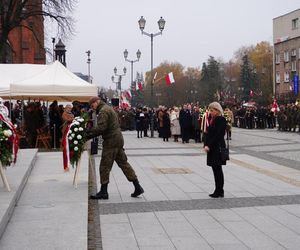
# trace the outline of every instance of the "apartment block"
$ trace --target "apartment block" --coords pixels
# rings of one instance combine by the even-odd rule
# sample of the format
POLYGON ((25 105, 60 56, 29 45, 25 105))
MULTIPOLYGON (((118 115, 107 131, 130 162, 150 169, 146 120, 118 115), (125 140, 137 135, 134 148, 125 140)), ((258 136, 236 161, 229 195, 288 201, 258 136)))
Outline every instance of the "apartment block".
POLYGON ((294 91, 295 87, 294 83, 294 79, 298 77, 299 79, 300 69, 300 9, 299 9, 273 19, 273 32, 274 54, 274 62, 273 66, 274 72, 274 81, 273 85, 274 93, 277 98, 289 97, 299 97, 299 93, 295 94, 294 91))

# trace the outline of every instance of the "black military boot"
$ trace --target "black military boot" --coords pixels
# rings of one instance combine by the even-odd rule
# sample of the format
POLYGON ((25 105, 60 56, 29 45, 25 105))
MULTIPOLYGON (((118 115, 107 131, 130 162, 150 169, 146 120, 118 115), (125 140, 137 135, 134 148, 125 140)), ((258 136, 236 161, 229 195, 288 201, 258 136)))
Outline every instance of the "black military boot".
POLYGON ((101 186, 101 190, 95 195, 91 195, 90 198, 91 199, 108 199, 109 197, 107 190, 107 188, 108 184, 102 184, 101 186))
POLYGON ((131 197, 137 197, 143 193, 144 193, 144 191, 140 184, 139 185, 139 181, 137 179, 133 181, 133 184, 135 188, 134 193, 131 194, 131 197))

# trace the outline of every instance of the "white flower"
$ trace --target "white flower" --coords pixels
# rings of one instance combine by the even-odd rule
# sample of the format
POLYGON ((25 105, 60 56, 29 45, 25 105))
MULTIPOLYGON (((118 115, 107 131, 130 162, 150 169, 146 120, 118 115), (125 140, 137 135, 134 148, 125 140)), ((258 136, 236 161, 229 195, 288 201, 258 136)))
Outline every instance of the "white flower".
POLYGON ((77 132, 78 130, 78 128, 74 128, 74 131, 77 132))
POLYGON ((75 136, 74 132, 73 134, 72 132, 71 137, 74 138, 75 136))
POLYGON ((82 136, 81 135, 77 135, 77 139, 80 139, 78 140, 82 139, 82 136))
POLYGON ((84 120, 85 119, 82 118, 78 119, 80 122, 83 122, 84 120))
POLYGON ((70 137, 67 138, 70 140, 74 139, 70 136, 70 137))
POLYGON ((79 122, 75 122, 75 125, 80 125, 80 123, 79 122))
POLYGON ((76 140, 73 142, 76 146, 78 143, 78 141, 76 140))
POLYGON ((78 147, 74 147, 74 151, 78 151, 78 147))
POLYGON ((78 130, 80 131, 82 131, 85 130, 81 127, 80 126, 78 130))
POLYGON ((12 136, 12 131, 10 130, 4 130, 3 132, 4 136, 8 137, 12 136))

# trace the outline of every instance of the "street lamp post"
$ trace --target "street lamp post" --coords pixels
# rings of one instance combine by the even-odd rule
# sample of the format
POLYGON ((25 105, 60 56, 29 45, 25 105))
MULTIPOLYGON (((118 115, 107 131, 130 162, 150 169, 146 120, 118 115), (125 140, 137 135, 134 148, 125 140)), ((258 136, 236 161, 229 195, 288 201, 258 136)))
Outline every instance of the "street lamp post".
POLYGON ((118 76, 118 81, 115 82, 114 80, 114 76, 111 77, 112 81, 112 82, 116 83, 116 90, 118 94, 119 99, 121 95, 121 85, 122 77, 126 75, 126 71, 127 71, 126 67, 123 68, 123 74, 117 74, 117 68, 115 67, 113 71, 114 71, 115 76, 118 76))
POLYGON ((91 52, 89 49, 87 52, 86 50, 87 57, 88 57, 87 61, 88 67, 88 82, 91 83, 90 67, 91 61, 90 56, 91 52))
POLYGON ((128 55, 128 52, 126 48, 124 52, 123 52, 125 60, 126 61, 131 63, 131 89, 134 89, 133 74, 133 65, 134 63, 139 61, 141 54, 140 50, 139 49, 136 53, 137 59, 135 60, 131 60, 127 59, 128 55))
MULTIPOLYGON (((154 33, 148 33, 144 31, 146 21, 142 15, 139 21, 138 20, 140 31, 141 29, 142 34, 147 36, 151 38, 151 73, 150 71, 151 77, 151 86, 150 84, 151 90, 151 106, 153 109, 153 39, 155 36, 162 35, 162 31, 164 30, 165 23, 166 23, 164 19, 161 17, 158 22, 158 24, 160 32, 154 33)), ((154 123, 153 119, 154 114, 152 112, 151 117, 151 137, 154 137, 154 123)))

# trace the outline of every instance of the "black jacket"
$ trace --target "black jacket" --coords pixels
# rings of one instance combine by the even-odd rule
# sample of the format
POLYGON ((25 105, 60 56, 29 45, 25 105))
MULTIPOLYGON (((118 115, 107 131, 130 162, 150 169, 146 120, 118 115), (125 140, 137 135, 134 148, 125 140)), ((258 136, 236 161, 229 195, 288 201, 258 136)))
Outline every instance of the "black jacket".
POLYGON ((208 129, 208 132, 206 136, 206 140, 204 146, 208 146, 210 150, 207 154, 207 165, 210 166, 217 166, 226 165, 226 162, 222 162, 221 160, 220 153, 220 147, 226 147, 225 141, 224 138, 226 126, 226 119, 222 116, 217 116, 214 120, 210 125, 208 129))

